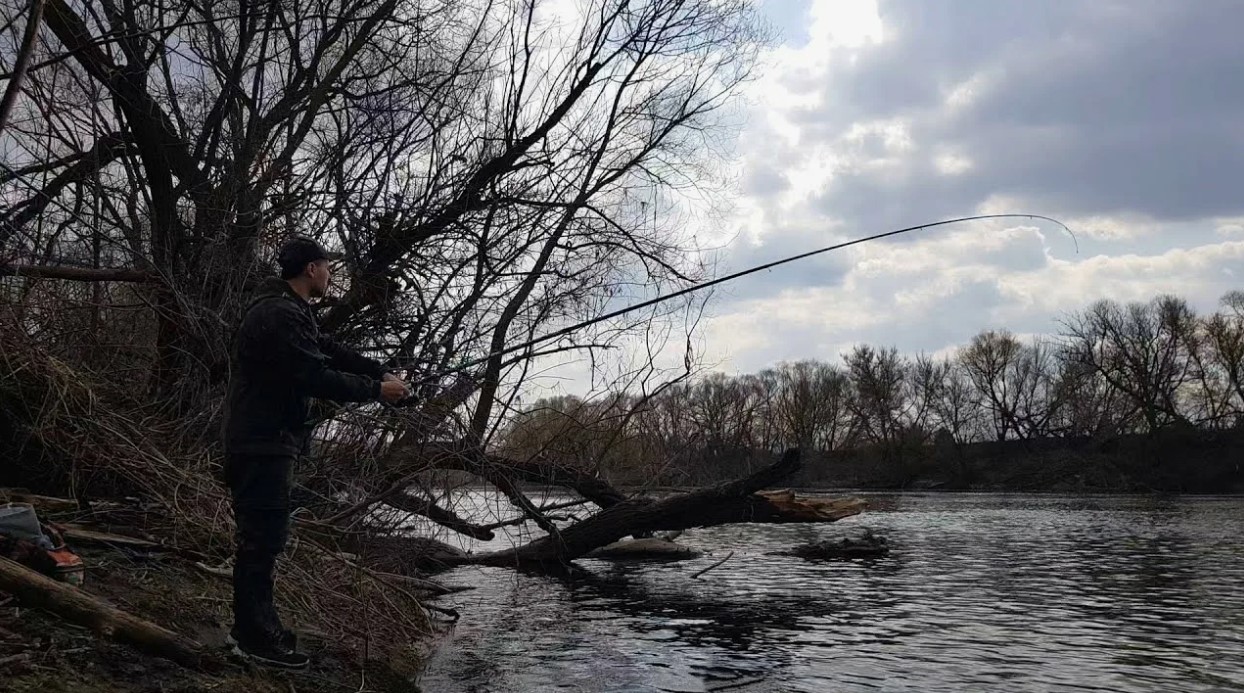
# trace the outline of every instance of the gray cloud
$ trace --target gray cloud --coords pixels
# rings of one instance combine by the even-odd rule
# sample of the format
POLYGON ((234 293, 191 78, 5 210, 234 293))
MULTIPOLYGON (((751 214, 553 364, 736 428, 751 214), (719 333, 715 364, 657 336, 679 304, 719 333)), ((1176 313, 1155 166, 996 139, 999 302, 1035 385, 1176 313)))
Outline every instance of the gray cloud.
POLYGON ((1244 4, 1223 2, 1117 4, 1094 0, 1039 3, 1006 1, 937 3, 903 0, 883 4, 883 19, 895 24, 896 39, 861 53, 858 60, 828 74, 824 102, 799 114, 809 136, 833 139, 852 123, 899 118, 909 122, 914 147, 901 155, 901 170, 846 172, 826 187, 819 199, 820 210, 837 217, 898 223, 913 213, 936 216, 967 210, 994 194, 1012 195, 1059 214, 1141 213, 1159 219, 1182 220, 1244 212, 1237 181, 1244 171, 1244 89, 1238 88, 1241 51, 1237 27, 1244 26, 1244 4), (969 160, 973 167, 958 175, 944 175, 935 168, 936 146, 969 160), (980 75, 979 95, 957 110, 944 105, 948 92, 980 75))
POLYGON ((761 163, 747 170, 741 189, 744 194, 762 197, 770 197, 786 191, 790 186, 789 180, 784 172, 771 165, 761 163))

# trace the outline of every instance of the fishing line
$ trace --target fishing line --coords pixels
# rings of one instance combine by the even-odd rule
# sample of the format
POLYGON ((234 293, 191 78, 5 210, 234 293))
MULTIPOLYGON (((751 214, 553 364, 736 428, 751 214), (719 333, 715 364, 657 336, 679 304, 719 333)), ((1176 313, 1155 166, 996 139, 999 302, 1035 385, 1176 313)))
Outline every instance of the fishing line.
POLYGON ((437 373, 414 380, 411 384, 421 384, 480 365, 498 356, 532 347, 573 333, 595 324, 756 273, 796 261, 861 244, 943 226, 977 221, 1005 219, 1028 219, 1045 221, 1056 225, 1071 235, 1077 254, 1079 250, 1078 240, 1070 228, 1062 221, 1043 215, 1019 213, 1004 213, 961 217, 913 226, 843 242, 763 264, 697 284, 607 313, 546 334, 458 364, 437 373))

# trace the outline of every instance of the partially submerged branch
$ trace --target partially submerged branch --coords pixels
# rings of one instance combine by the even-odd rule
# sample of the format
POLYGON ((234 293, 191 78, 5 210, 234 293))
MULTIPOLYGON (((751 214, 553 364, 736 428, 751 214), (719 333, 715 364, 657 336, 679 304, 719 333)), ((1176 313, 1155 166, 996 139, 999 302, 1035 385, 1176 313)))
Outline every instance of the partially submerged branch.
POLYGON ((633 499, 616 504, 594 516, 551 535, 510 550, 464 557, 461 563, 507 566, 557 566, 583 556, 598 547, 612 543, 626 536, 665 530, 678 530, 735 523, 810 523, 831 522, 863 512, 866 503, 858 499, 823 500, 797 496, 789 491, 758 493, 762 489, 783 479, 797 471, 800 466, 799 450, 793 449, 787 451, 778 462, 748 477, 707 489, 659 500, 633 499))

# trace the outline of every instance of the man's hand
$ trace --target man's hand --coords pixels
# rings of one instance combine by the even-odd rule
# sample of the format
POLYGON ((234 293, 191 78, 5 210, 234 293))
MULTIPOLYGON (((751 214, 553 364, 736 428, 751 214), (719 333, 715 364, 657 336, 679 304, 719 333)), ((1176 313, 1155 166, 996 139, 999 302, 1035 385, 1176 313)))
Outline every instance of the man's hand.
POLYGON ((390 372, 386 372, 382 378, 382 382, 403 382, 399 377, 394 374, 390 372))
POLYGON ((410 396, 410 392, 405 383, 395 377, 390 378, 391 374, 387 374, 381 383, 381 400, 388 403, 395 403, 407 398, 410 396))

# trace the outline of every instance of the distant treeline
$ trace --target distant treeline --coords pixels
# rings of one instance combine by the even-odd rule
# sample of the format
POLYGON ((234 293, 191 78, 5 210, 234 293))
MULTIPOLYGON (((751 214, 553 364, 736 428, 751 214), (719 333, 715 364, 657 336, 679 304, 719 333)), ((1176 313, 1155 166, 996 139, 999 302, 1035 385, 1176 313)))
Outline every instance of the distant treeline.
POLYGON ((807 451, 806 483, 836 483, 828 474, 835 467, 860 483, 901 486, 930 476, 960 487, 989 477, 988 460, 1071 459, 1059 450, 1097 458, 1167 450, 1174 440, 1231 440, 1244 419, 1244 292, 1230 292, 1215 313, 1200 316, 1181 298, 1164 295, 1142 304, 1101 301, 1060 321, 1056 335, 1023 341, 1007 331, 985 331, 947 358, 902 355, 895 349, 860 345, 842 355, 841 365, 815 360, 785 363, 757 374, 734 377, 718 374, 672 385, 647 397, 621 392, 587 401, 570 396, 541 400, 513 419, 501 444, 513 456, 547 455, 592 468, 619 483, 702 484, 732 477, 785 447, 798 446, 807 451))

